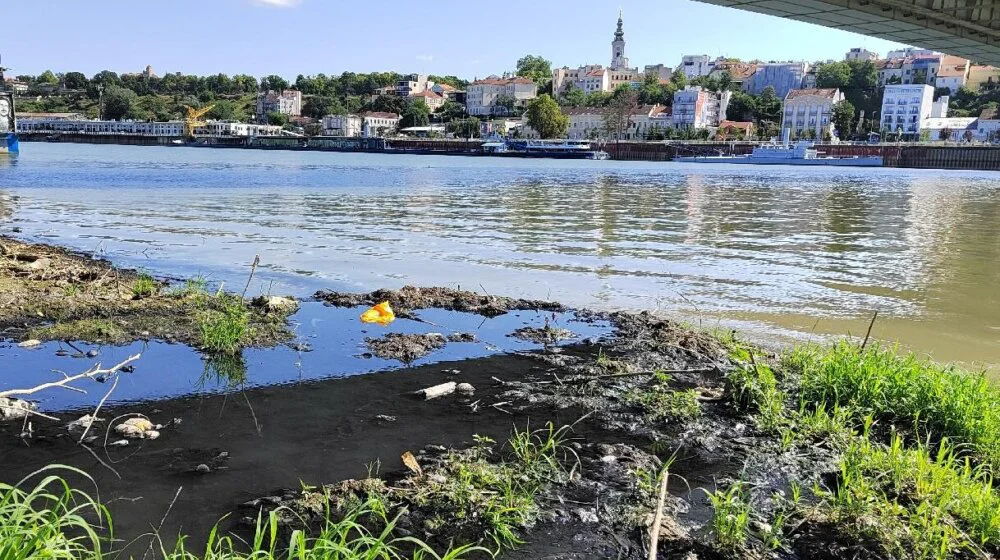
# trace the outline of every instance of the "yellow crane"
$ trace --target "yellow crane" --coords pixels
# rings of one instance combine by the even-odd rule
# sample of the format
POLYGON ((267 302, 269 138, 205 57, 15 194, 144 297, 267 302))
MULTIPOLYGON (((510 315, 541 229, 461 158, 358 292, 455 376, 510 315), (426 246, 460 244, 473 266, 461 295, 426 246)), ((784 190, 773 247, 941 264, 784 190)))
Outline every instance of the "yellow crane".
POLYGON ((201 126, 206 126, 205 122, 200 120, 203 116, 213 109, 215 105, 213 104, 196 110, 189 106, 187 106, 187 115, 184 122, 185 135, 190 138, 194 137, 195 128, 201 126))

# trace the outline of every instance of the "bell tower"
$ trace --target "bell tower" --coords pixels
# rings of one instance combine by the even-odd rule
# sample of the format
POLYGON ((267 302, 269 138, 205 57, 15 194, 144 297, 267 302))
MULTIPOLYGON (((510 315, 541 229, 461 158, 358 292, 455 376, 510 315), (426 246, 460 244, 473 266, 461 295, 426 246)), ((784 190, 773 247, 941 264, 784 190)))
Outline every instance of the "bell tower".
POLYGON ((624 37, 622 13, 620 9, 616 29, 612 43, 612 56, 610 68, 615 69, 627 68, 630 65, 628 59, 625 55, 625 41, 624 37))

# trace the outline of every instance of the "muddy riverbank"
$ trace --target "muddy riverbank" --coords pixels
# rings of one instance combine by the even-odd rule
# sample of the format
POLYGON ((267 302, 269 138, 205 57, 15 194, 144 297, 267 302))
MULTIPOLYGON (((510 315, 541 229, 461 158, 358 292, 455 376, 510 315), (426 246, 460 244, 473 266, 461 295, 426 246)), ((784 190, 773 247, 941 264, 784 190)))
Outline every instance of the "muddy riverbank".
MULTIPOLYGON (((991 558, 1000 550, 1000 498, 989 475, 1000 465, 1000 392, 990 381, 859 342, 776 353, 748 344, 732 332, 697 332, 651 313, 600 313, 458 289, 412 287, 361 294, 319 292, 309 301, 277 306, 195 286, 193 294, 159 285, 153 294, 130 299, 107 279, 116 276, 136 285, 141 275, 97 263, 102 275, 72 272, 77 290, 120 311, 106 316, 129 340, 136 330, 120 317, 161 317, 161 304, 200 320, 237 305, 250 326, 262 320, 283 336, 238 339, 230 350, 208 349, 203 337, 170 348, 198 347, 217 372, 227 371, 219 355, 242 361, 250 352, 244 345, 290 340, 287 346, 253 352, 296 352, 296 363, 264 362, 266 368, 299 368, 313 356, 327 364, 397 364, 388 372, 285 380, 275 385, 246 374, 216 390, 149 399, 97 402, 120 381, 142 383, 150 378, 118 371, 85 381, 87 406, 44 407, 44 414, 0 423, 0 481, 12 482, 49 464, 76 466, 91 475, 115 522, 116 552, 134 556, 149 545, 149 530, 201 543, 222 516, 221 529, 244 535, 259 515, 278 515, 283 535, 300 528, 313 535, 361 505, 374 503, 382 514, 363 518, 378 533, 389 519, 392 537, 415 537, 441 551, 464 543, 482 545, 508 558, 646 558, 652 542, 663 558, 925 558, 991 558), (124 439, 119 425, 124 418, 147 417, 156 439, 124 439), (368 306, 384 302, 396 310, 382 325, 365 325, 357 319, 368 306), (188 308, 208 298, 221 302, 213 310, 188 308), (86 435, 78 427, 101 406, 86 435)), ((17 341, 72 318, 92 320, 97 304, 52 296, 53 279, 22 267, 43 257, 86 272, 88 257, 5 241, 6 270, 15 296, 38 299, 42 317, 30 318, 31 304, 18 304, 7 333, 17 341), (37 255, 34 261, 10 255, 37 255)), ((69 472, 70 483, 89 490, 93 484, 69 472)), ((41 350, 9 343, 15 355, 41 350)), ((67 343, 83 339, 75 329, 66 334, 67 343)), ((97 346, 109 358, 116 346, 97 346)))

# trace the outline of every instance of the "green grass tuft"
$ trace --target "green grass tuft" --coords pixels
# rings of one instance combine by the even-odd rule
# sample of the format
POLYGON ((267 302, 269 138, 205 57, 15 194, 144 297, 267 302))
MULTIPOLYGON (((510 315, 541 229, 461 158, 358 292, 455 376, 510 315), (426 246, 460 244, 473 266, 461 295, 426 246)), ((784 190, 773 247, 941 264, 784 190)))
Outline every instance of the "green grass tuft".
POLYGON ((829 407, 847 407, 860 417, 871 414, 876 421, 908 427, 913 426, 937 438, 946 437, 969 448, 995 474, 1000 471, 1000 388, 981 374, 968 373, 918 358, 912 354, 900 356, 891 348, 869 347, 865 350, 846 342, 842 342, 825 351, 812 345, 792 351, 785 359, 786 366, 801 376, 801 397, 809 402, 824 403, 829 407))
POLYGON ((139 299, 152 296, 157 292, 157 285, 155 280, 149 275, 145 273, 140 273, 132 285, 132 294, 135 299, 139 299))
POLYGON ((249 332, 250 313, 241 298, 221 294, 214 299, 212 306, 201 312, 198 318, 198 323, 202 348, 208 351, 232 355, 239 353, 249 332))

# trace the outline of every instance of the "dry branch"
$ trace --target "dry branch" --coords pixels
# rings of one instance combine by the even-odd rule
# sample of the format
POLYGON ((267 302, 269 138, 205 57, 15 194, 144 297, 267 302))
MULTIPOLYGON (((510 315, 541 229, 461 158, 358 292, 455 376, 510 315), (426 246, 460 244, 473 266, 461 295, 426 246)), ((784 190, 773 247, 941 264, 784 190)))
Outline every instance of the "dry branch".
POLYGON ((94 367, 80 374, 65 377, 58 381, 45 383, 29 389, 13 389, 5 391, 0 391, 0 397, 6 397, 30 395, 40 392, 47 389, 61 387, 79 391, 81 390, 67 385, 70 383, 83 379, 94 378, 101 375, 108 375, 116 373, 123 367, 138 359, 142 354, 136 354, 108 369, 100 369, 100 364, 95 365, 94 367))

